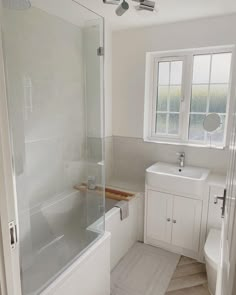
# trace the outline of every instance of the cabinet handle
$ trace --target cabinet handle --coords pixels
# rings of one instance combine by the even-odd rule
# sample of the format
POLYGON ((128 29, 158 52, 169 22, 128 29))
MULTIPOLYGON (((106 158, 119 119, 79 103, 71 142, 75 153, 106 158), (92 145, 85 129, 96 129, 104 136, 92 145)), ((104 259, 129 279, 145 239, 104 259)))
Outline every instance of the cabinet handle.
POLYGON ((172 220, 169 218, 167 218, 167 222, 170 222, 172 220))
POLYGON ((173 223, 176 224, 178 222, 175 220, 173 220, 173 223))

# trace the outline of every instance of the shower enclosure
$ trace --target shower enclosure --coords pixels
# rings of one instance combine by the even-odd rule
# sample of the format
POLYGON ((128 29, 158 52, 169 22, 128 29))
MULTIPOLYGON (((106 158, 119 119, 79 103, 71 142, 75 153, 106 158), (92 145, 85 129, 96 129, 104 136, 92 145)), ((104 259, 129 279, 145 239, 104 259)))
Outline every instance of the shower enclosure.
POLYGON ((12 238, 12 248, 19 248, 19 261, 21 277, 21 291, 23 295, 39 294, 100 237, 104 232, 104 224, 101 230, 94 229, 90 226, 99 218, 104 220, 104 168, 103 125, 103 19, 94 13, 71 0, 3 0, 1 11, 2 44, 6 85, 10 136, 12 149, 14 190, 16 201, 16 221, 12 223, 12 235, 14 235, 15 224, 19 242, 12 238))

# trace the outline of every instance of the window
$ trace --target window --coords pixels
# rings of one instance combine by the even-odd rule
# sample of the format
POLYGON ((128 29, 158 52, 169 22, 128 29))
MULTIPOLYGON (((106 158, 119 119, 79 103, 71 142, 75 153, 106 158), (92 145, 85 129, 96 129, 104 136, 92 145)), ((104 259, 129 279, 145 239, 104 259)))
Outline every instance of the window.
POLYGON ((189 128, 189 139, 193 141, 209 141, 209 134, 203 131, 202 124, 205 116, 210 113, 217 113, 220 115, 222 123, 220 130, 211 135, 211 139, 215 144, 224 142, 224 138, 225 122, 229 89, 231 57, 231 53, 216 53, 218 54, 204 55, 195 55, 193 61, 193 73, 191 97, 189 128))
POLYGON ((182 86, 182 78, 183 60, 171 60, 169 61, 163 61, 158 63, 157 89, 156 110, 155 130, 155 134, 172 135, 174 136, 179 134, 180 105, 181 100, 182 86))
POLYGON ((201 145, 213 145, 221 147, 225 145, 226 135, 227 111, 229 102, 231 71, 231 64, 233 47, 202 49, 173 52, 151 53, 147 54, 146 90, 145 113, 145 139, 157 141, 201 145), (203 126, 203 122, 206 116, 211 113, 218 113, 221 118, 221 125, 218 130, 210 134, 204 131, 203 126))

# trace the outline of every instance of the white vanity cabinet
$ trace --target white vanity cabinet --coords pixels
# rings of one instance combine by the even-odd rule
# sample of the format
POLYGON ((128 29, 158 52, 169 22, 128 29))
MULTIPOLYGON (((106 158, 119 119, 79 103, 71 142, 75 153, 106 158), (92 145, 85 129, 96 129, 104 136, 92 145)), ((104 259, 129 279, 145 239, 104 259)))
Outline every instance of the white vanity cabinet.
POLYGON ((212 228, 221 228, 221 212, 222 202, 215 196, 222 196, 225 185, 225 178, 221 175, 211 174, 209 170, 204 168, 186 166, 182 167, 172 164, 158 162, 146 169, 145 194, 144 243, 163 248, 169 251, 181 254, 196 259, 200 261, 204 261, 204 247, 208 231, 212 228))
POLYGON ((183 248, 197 253, 199 249, 199 245, 201 228, 202 202, 203 201, 194 199, 183 197, 148 189, 146 196, 146 208, 145 241, 146 243, 158 246, 169 245, 176 247, 177 251, 183 248))

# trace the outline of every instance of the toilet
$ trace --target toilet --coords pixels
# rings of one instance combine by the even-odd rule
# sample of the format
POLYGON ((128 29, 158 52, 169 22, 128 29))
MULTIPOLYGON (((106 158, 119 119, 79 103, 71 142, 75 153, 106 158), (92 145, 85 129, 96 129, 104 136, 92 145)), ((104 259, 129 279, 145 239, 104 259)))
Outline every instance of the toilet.
POLYGON ((204 250, 205 258, 206 262, 206 266, 208 282, 208 287, 211 294, 211 295, 215 295, 216 288, 217 274, 218 266, 220 262, 220 249, 221 231, 216 229, 211 229, 209 232, 205 245, 204 250))

